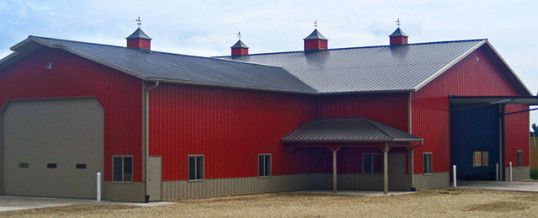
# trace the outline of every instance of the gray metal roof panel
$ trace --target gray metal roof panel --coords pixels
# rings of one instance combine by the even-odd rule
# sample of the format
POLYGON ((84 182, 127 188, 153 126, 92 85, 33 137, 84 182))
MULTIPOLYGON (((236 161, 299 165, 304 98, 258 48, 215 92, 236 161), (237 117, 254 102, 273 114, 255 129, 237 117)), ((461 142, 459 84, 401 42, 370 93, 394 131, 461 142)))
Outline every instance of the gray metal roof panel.
POLYGON ((139 38, 152 40, 151 39, 145 32, 143 32, 141 28, 139 28, 129 36, 125 39, 135 39, 139 38))
MULTIPOLYGON (((446 67, 456 63, 458 59, 463 57, 485 43, 485 39, 478 40, 455 41, 413 44, 395 47, 385 46, 351 48, 339 49, 331 49, 315 52, 294 52, 259 54, 235 57, 233 60, 276 66, 280 66, 308 85, 322 93, 377 92, 400 91, 415 91, 444 71, 446 67)), ((231 59, 228 55, 220 58, 231 59)))
POLYGON ((408 37, 403 30, 402 31, 399 27, 389 36, 392 37, 397 37, 401 36, 408 37))
POLYGON ((317 119, 313 120, 299 128, 282 139, 283 142, 350 142, 377 141, 381 142, 392 141, 421 141, 422 139, 385 125, 368 119, 363 117, 358 118, 343 118, 317 119))
POLYGON ((249 48, 247 45, 242 42, 242 40, 238 40, 231 48, 249 48))
POLYGON ((306 40, 314 40, 318 39, 325 40, 329 40, 321 34, 316 28, 310 35, 303 39, 306 40))
POLYGON ((279 67, 201 57, 174 54, 158 52, 146 52, 123 47, 88 43, 30 36, 30 40, 46 46, 63 49, 80 56, 132 75, 145 80, 163 80, 175 82, 222 86, 253 89, 267 90, 289 92, 314 93, 317 91, 303 83, 285 70, 279 67))

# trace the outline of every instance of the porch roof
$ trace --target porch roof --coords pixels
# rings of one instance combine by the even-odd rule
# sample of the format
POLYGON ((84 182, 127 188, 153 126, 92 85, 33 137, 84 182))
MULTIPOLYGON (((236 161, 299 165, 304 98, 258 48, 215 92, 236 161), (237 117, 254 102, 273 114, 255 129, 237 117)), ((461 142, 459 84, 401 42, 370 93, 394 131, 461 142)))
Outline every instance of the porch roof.
POLYGON ((417 137, 402 131, 380 123, 363 117, 359 117, 357 118, 341 118, 319 119, 314 119, 283 138, 282 137, 282 142, 287 143, 331 143, 338 142, 342 143, 365 142, 407 142, 422 141, 422 138, 417 137))

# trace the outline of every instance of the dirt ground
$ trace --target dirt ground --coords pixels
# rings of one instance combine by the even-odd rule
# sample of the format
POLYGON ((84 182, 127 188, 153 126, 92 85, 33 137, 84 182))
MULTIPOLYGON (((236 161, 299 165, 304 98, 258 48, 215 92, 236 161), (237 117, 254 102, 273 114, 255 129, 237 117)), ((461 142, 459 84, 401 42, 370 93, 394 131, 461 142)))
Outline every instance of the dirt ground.
POLYGON ((436 216, 451 217, 536 217, 538 213, 538 193, 471 190, 440 189, 415 192, 411 194, 392 196, 371 197, 316 194, 282 193, 239 196, 179 201, 173 205, 154 207, 139 207, 101 204, 97 205, 80 205, 64 207, 38 209, 0 213, 0 216, 33 217, 179 217, 271 217, 339 217, 343 216, 362 217, 432 217, 436 216))

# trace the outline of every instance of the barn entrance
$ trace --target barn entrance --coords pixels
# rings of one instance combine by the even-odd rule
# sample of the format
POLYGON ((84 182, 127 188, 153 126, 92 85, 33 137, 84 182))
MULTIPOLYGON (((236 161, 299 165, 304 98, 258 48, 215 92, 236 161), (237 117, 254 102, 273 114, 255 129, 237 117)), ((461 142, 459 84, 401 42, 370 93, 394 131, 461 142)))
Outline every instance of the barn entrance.
POLYGON ((451 121, 450 125, 451 129, 450 133, 451 139, 451 164, 457 166, 457 178, 463 180, 496 180, 496 165, 502 163, 501 156, 502 158, 501 130, 502 116, 500 116, 502 109, 498 104, 473 107, 471 106, 452 106, 450 116, 451 121))
MULTIPOLYGON (((534 96, 449 96, 450 108, 450 116, 451 164, 457 166, 457 180, 503 180, 504 176, 504 138, 504 120, 506 115, 504 109, 506 104, 538 105, 538 98, 534 96)), ((525 110, 508 113, 512 114, 531 111, 529 110, 525 110)))
POLYGON ((2 163, 1 170, 2 193, 8 195, 59 197, 94 198, 96 191, 96 172, 103 172, 104 166, 104 110, 95 98, 76 98, 69 99, 23 100, 9 101, 1 112, 0 121, 0 139, 2 143, 1 151, 2 163))

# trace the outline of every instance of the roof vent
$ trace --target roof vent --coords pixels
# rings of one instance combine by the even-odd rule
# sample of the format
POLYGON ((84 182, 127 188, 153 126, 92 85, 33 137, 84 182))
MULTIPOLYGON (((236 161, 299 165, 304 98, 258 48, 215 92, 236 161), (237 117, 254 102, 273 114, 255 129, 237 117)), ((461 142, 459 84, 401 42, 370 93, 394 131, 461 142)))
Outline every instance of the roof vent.
POLYGON ((237 34, 239 39, 231 48, 231 55, 234 56, 241 56, 250 54, 248 52, 249 47, 241 41, 241 34, 240 32, 237 34))
POLYGON ((310 35, 305 38, 304 39, 304 48, 305 52, 310 51, 328 50, 328 39, 321 34, 317 29, 317 20, 315 23, 314 21, 315 29, 310 35))
POLYGON ((136 19, 138 26, 137 30, 127 37, 127 47, 129 48, 133 48, 143 50, 147 50, 149 51, 151 47, 151 40, 152 40, 148 35, 144 33, 140 27, 141 23, 140 17, 137 18, 139 19, 136 19))

